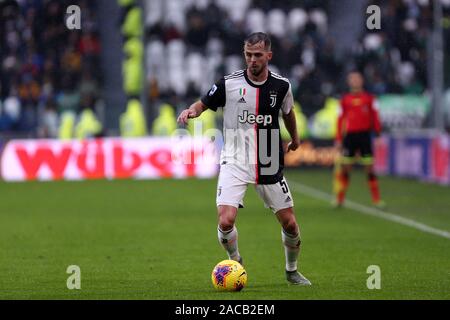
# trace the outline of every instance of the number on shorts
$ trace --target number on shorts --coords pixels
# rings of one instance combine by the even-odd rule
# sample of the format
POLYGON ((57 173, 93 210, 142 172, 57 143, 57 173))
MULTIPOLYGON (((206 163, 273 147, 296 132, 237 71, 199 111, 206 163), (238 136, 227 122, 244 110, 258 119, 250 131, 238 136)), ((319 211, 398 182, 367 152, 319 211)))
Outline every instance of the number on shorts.
POLYGON ((288 187, 285 181, 283 180, 282 180, 278 183, 280 183, 282 190, 284 194, 288 193, 288 187))

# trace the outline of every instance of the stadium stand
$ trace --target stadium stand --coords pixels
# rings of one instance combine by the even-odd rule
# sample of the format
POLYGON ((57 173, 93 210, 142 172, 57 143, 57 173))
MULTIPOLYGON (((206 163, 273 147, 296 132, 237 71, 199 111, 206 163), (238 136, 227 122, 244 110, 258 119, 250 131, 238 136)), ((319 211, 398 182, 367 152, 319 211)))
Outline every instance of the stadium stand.
MULTIPOLYGON (((146 68, 138 69, 130 58, 124 67, 134 72, 124 72, 124 84, 129 98, 147 97, 142 103, 147 115, 154 119, 159 115, 159 106, 169 104, 177 111, 203 94, 218 77, 243 67, 242 40, 252 31, 264 31, 271 34, 275 53, 271 68, 289 78, 293 86, 295 98, 305 116, 309 119, 325 106, 329 97, 337 98, 343 90, 345 71, 357 67, 364 71, 369 91, 379 95, 390 93, 401 94, 429 94, 429 49, 427 45, 432 26, 432 13, 431 0, 375 0, 366 3, 380 5, 382 12, 382 31, 370 31, 361 26, 361 35, 355 45, 343 54, 337 54, 336 41, 330 34, 332 26, 331 0, 291 0, 285 1, 263 0, 145 0, 137 2, 143 6, 142 12, 129 4, 135 1, 119 0, 120 6, 133 8, 130 20, 122 19, 123 25, 118 26, 118 32, 144 38, 142 62, 146 68), (141 70, 145 70, 146 83, 139 83, 141 70), (135 30, 134 25, 141 25, 140 18, 145 30, 135 30)), ((101 49, 98 25, 98 9, 93 1, 81 0, 24 0, 18 1, 6 0, 0 2, 0 132, 5 135, 28 137, 57 137, 61 120, 72 118, 62 116, 65 111, 77 117, 86 107, 95 111, 102 100, 102 72, 99 61, 101 49), (69 31, 61 21, 66 7, 72 4, 80 5, 83 15, 81 30, 69 31)), ((444 39, 450 39, 450 0, 441 0, 444 8, 444 39)), ((450 41, 445 42, 446 79, 446 88, 450 88, 450 41)), ((124 47, 135 56, 133 40, 127 43, 124 38, 124 47)), ((450 90, 446 96, 446 105, 450 111, 450 90)), ((76 123, 71 131, 67 127, 63 132, 74 132, 76 123)))
MULTIPOLYGON (((334 53, 334 43, 329 35, 329 1, 262 1, 240 0, 214 1, 146 0, 145 5, 145 19, 147 46, 146 54, 147 78, 152 85, 152 102, 162 103, 175 95, 181 98, 181 105, 204 92, 221 75, 242 67, 242 40, 246 34, 255 31, 264 31, 271 34, 275 53, 271 68, 289 77, 293 85, 295 97, 302 107, 302 111, 309 117, 323 107, 328 96, 335 96, 343 90, 342 72, 357 67, 364 71, 369 90, 376 94, 395 93, 424 93, 428 87, 426 39, 430 36, 432 11, 429 0, 371 1, 381 7, 383 30, 376 32, 361 28, 363 32, 358 42, 345 56, 337 57, 334 53)), ((448 25, 450 1, 444 0, 446 37, 450 37, 448 25)), ((447 40, 447 62, 449 52, 447 40)))
POLYGON ((1 105, 0 122, 0 130, 3 134, 10 133, 15 136, 53 138, 58 137, 59 116, 65 112, 80 113, 86 109, 94 109, 100 98, 99 91, 102 81, 99 66, 100 43, 97 31, 96 12, 94 2, 83 0, 70 1, 40 0, 8 1, 0 2, 0 59, 1 63, 0 96, 1 105), (69 30, 64 24, 65 11, 68 5, 79 5, 83 14, 81 30, 69 30))

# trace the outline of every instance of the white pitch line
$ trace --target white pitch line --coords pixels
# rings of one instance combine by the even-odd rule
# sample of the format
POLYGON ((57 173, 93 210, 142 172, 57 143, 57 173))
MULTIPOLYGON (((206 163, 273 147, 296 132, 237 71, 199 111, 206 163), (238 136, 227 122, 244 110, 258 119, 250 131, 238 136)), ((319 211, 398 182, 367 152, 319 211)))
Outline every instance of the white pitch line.
MULTIPOLYGON (((405 218, 395 214, 378 209, 366 206, 346 199, 344 206, 357 212, 364 214, 373 216, 398 223, 404 225, 411 227, 424 232, 439 236, 445 238, 450 239, 450 232, 434 228, 424 224, 411 219, 405 218)), ((302 184, 291 180, 290 179, 289 183, 297 192, 302 193, 313 198, 325 201, 330 203, 333 197, 329 194, 319 190, 302 184)))

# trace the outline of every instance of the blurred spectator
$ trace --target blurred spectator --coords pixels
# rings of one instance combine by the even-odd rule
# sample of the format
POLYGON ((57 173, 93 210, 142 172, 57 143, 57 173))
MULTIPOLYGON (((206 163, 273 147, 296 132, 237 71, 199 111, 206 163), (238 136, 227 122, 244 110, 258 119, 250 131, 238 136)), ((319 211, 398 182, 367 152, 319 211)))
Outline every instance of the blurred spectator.
POLYGON ((58 110, 56 103, 54 100, 51 99, 47 101, 39 122, 38 133, 38 138, 58 138, 58 133, 59 123, 57 110, 58 110))
POLYGON ((159 109, 159 114, 153 122, 152 127, 152 135, 159 136, 168 136, 172 135, 177 128, 176 116, 174 110, 172 106, 168 104, 162 104, 159 109))
POLYGON ((143 47, 142 41, 138 38, 129 38, 124 44, 125 61, 124 59, 122 66, 123 84, 124 90, 128 98, 135 98, 139 97, 142 89, 142 73, 143 47))
POLYGON ((70 74, 66 74, 62 80, 62 84, 61 91, 57 96, 57 101, 61 111, 77 111, 79 107, 80 103, 80 92, 77 90, 74 76, 70 74))
POLYGON ((143 109, 141 104, 138 99, 130 99, 127 105, 126 111, 120 116, 120 131, 122 137, 141 137, 147 135, 147 129, 145 117, 143 109))
POLYGON ((208 30, 205 19, 199 10, 192 10, 190 13, 189 11, 187 16, 188 20, 188 29, 185 38, 187 43, 199 49, 204 48, 208 39, 209 33, 208 35, 208 30))
POLYGON ((10 96, 4 101, 2 109, 0 115, 0 131, 13 131, 17 129, 19 123, 21 110, 21 104, 19 99, 15 96, 10 96))
POLYGON ((75 126, 75 137, 78 139, 95 138, 103 136, 103 127, 99 120, 98 120, 96 115, 93 109, 93 106, 87 106, 82 109, 79 118, 75 126))
POLYGON ((60 125, 58 131, 58 138, 61 139, 68 140, 66 139, 71 139, 73 138, 76 119, 76 115, 75 112, 71 111, 63 111, 62 113, 61 111, 60 121, 60 125))
POLYGON ((137 5, 135 1, 129 0, 119 0, 119 3, 122 7, 122 17, 120 25, 123 26, 121 30, 123 35, 126 39, 134 37, 140 37, 142 34, 142 12, 141 8, 137 5))

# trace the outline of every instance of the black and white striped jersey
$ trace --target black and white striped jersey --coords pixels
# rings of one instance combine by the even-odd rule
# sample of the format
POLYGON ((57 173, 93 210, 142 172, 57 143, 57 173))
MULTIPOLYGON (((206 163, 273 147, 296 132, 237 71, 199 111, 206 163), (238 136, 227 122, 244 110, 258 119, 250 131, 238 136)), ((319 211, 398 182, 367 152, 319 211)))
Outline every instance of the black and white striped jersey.
POLYGON ((293 98, 291 86, 289 80, 269 71, 268 77, 264 83, 254 83, 248 77, 246 70, 240 70, 224 77, 214 84, 207 94, 201 98, 202 103, 215 112, 219 107, 223 107, 223 129, 224 143, 220 161, 221 165, 231 166, 236 177, 247 183, 266 184, 278 183, 283 177, 282 171, 284 166, 284 157, 279 129, 279 118, 280 112, 287 114, 291 111, 293 104, 293 98))

